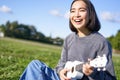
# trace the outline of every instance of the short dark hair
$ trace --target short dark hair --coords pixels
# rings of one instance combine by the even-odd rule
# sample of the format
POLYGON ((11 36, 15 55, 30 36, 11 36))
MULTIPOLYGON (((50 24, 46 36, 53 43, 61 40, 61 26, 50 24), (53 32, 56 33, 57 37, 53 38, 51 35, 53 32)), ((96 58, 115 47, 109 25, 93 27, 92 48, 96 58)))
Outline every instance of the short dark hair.
MULTIPOLYGON (((97 16, 95 9, 93 5, 90 1, 91 0, 80 0, 86 3, 84 4, 88 5, 87 6, 89 14, 89 21, 86 27, 87 27, 87 29, 93 32, 98 31, 100 30, 101 26, 100 22, 97 16)), ((69 18, 69 26, 71 30, 72 31, 77 33, 77 30, 73 25, 70 20, 69 18)), ((81 1, 79 0, 74 0, 71 5, 70 10, 71 10, 73 3, 77 1, 81 1)))

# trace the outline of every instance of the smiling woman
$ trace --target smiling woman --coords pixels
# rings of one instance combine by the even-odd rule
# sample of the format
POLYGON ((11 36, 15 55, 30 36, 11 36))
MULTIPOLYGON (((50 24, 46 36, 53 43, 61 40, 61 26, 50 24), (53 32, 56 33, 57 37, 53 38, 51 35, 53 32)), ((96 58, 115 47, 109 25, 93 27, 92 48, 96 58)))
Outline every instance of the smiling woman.
POLYGON ((77 30, 78 31, 80 30, 78 29, 83 30, 87 30, 85 27, 89 20, 88 17, 89 16, 86 4, 85 3, 81 1, 82 2, 77 3, 77 2, 73 4, 71 9, 70 12, 70 19, 72 24, 74 24, 74 26, 77 30))
MULTIPOLYGON (((90 1, 91 0, 74 0, 71 5, 70 9, 70 13, 69 20, 70 25, 69 25, 72 32, 72 33, 67 36, 64 41, 63 48, 61 53, 61 57, 58 63, 58 64, 54 70, 49 67, 44 63, 38 60, 34 60, 30 62, 24 71, 20 78, 20 80, 116 80, 112 59, 112 49, 110 43, 98 32, 100 29, 100 23, 96 14, 96 12, 93 5, 90 1), (74 71, 75 67, 74 69, 68 66, 66 69, 65 65, 70 61, 72 62, 76 61, 82 63, 86 63, 81 66, 77 67, 80 69, 77 69, 78 71, 81 75, 80 75, 76 77, 68 77, 66 74, 70 71, 74 71), (97 70, 96 66, 91 65, 91 61, 93 65, 94 64, 96 64, 92 60, 96 59, 98 56, 102 56, 104 55, 106 56, 104 61, 105 61, 106 65, 103 66, 107 69, 105 71, 101 71, 97 70)), ((101 63, 101 59, 99 59, 99 63, 101 63)), ((68 64, 71 65, 73 64, 68 64)))
POLYGON ((85 32, 83 33, 87 35, 90 34, 91 31, 99 31, 100 27, 100 23, 98 19, 97 17, 96 19, 97 15, 98 14, 94 13, 95 11, 94 7, 92 6, 94 5, 92 5, 88 3, 88 5, 87 5, 84 3, 80 3, 80 5, 75 3, 74 3, 72 7, 71 5, 71 9, 70 12, 71 10, 70 17, 70 21, 71 19, 70 24, 70 26, 71 30, 76 32, 80 30, 82 30, 79 32, 85 32), (93 7, 92 9, 89 8, 93 7), (74 28, 73 25, 72 24, 74 24, 74 28))

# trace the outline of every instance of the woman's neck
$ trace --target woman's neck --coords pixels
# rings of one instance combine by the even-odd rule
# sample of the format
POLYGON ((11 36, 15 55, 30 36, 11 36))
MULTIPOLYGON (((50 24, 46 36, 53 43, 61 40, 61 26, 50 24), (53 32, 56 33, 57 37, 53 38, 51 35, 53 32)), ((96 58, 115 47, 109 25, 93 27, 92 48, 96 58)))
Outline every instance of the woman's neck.
POLYGON ((79 37, 85 37, 91 34, 91 31, 87 30, 82 31, 78 30, 78 33, 77 33, 79 37))

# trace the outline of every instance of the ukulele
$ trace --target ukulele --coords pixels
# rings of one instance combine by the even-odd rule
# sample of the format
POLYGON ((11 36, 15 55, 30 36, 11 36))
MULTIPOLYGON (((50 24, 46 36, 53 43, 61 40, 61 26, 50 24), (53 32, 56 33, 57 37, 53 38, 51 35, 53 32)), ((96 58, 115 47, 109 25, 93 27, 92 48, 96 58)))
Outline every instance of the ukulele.
MULTIPOLYGON (((72 61, 74 62, 70 61, 67 61, 64 68, 69 69, 69 70, 66 74, 67 77, 72 79, 73 80, 81 79, 84 75, 80 70, 82 70, 83 63, 84 64, 86 63, 78 61, 72 61)), ((105 54, 103 56, 99 56, 96 58, 88 62, 87 63, 91 64, 89 65, 95 68, 97 68, 97 71, 102 71, 100 70, 104 71, 107 69, 105 67, 107 63, 107 58, 105 54)))

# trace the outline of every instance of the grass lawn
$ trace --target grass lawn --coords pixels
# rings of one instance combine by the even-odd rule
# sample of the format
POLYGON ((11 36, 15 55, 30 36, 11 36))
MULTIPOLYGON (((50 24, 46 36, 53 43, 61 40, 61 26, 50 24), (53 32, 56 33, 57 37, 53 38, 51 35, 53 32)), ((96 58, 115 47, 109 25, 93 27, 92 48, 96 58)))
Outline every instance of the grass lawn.
MULTIPOLYGON (((15 39, 9 38, 0 38, 0 80, 18 80, 21 74, 29 62, 36 59, 40 60, 44 62, 49 66, 52 68, 53 68, 57 65, 58 59, 59 61, 61 51, 61 47, 57 46, 51 45, 35 42, 24 40, 15 39)), ((113 60, 115 67, 115 71, 117 76, 117 80, 120 80, 120 69, 119 65, 120 67, 119 61, 120 63, 120 56, 113 56, 113 60)))

